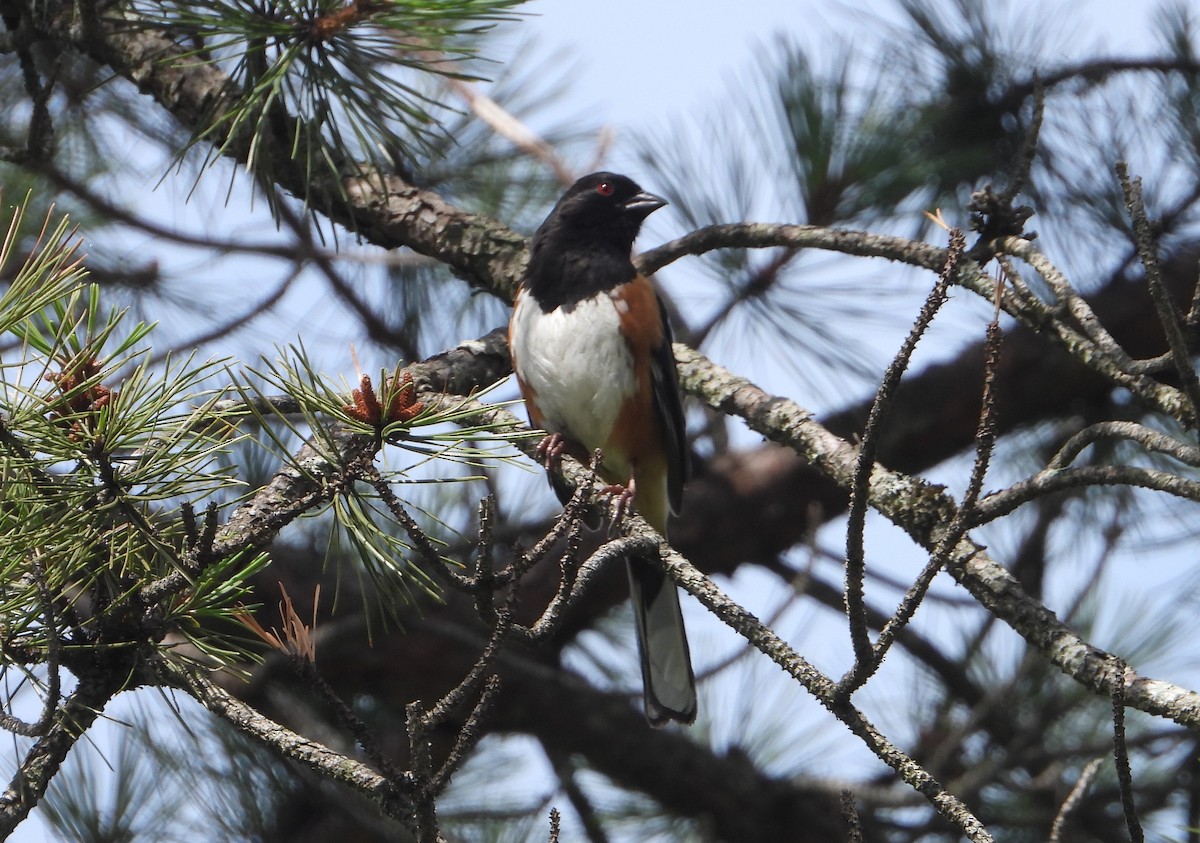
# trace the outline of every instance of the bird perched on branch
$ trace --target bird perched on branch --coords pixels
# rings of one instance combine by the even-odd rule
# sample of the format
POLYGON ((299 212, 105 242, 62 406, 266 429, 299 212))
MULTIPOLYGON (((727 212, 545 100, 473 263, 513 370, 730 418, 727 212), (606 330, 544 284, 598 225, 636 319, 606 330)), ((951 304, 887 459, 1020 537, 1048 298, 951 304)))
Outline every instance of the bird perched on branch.
MULTIPOLYGON (((668 203, 621 175, 602 171, 580 178, 561 198, 533 237, 529 264, 517 297, 508 333, 513 365, 532 425, 549 433, 542 447, 549 461, 565 450, 587 462, 592 451, 602 449, 601 477, 620 488, 620 506, 629 503, 664 537, 669 513, 678 510, 689 468, 683 413, 666 312, 649 279, 636 270, 631 259, 633 243, 646 216, 668 203)), ((691 724, 696 714, 695 684, 677 589, 655 563, 631 557, 627 563, 639 643, 646 717, 653 726, 673 720, 691 724)))

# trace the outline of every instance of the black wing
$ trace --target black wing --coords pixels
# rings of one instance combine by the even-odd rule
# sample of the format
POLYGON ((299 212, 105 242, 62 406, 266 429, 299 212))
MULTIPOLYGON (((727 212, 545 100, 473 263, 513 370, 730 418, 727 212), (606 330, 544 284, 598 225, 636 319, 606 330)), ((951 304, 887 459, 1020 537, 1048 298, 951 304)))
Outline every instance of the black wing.
POLYGON ((668 496, 671 512, 679 512, 684 487, 690 476, 690 453, 686 433, 686 425, 676 367, 671 348, 673 338, 665 307, 660 297, 656 296, 663 327, 664 341, 653 350, 651 362, 651 381, 655 407, 664 432, 668 467, 668 496))

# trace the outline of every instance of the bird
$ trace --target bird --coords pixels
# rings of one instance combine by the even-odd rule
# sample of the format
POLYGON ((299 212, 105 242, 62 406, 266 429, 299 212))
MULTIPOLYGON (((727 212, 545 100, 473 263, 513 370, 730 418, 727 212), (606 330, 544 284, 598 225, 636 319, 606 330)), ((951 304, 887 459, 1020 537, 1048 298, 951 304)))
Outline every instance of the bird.
MULTIPOLYGON (((663 303, 649 278, 637 271, 632 261, 632 247, 646 216, 668 204, 665 199, 645 191, 629 177, 610 172, 596 172, 579 178, 560 198, 532 238, 529 260, 518 290, 509 326, 509 345, 516 379, 532 425, 548 433, 539 450, 550 461, 564 450, 586 462, 597 448, 602 452, 599 477, 621 489, 618 512, 628 503, 665 538, 669 513, 678 512, 690 469, 682 400, 671 346, 672 334, 663 303)), ((629 557, 626 561, 636 625, 646 719, 652 726, 694 722, 697 709, 695 682, 678 591, 660 567, 644 559, 629 557)))

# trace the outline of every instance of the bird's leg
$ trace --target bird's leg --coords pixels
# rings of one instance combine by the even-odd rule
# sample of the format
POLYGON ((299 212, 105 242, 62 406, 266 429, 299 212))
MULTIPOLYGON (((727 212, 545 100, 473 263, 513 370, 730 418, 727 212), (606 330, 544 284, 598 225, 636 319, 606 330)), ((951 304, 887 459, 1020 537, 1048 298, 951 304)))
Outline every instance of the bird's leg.
POLYGON ((535 448, 534 453, 535 458, 544 465, 547 471, 552 471, 557 467, 566 448, 565 440, 560 433, 554 432, 546 435, 535 448))

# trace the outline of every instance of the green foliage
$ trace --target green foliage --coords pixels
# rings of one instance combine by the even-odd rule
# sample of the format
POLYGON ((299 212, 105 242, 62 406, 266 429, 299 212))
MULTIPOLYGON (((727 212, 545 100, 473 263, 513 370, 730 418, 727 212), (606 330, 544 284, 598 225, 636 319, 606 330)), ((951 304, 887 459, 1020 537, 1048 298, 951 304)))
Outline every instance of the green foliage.
POLYGON ((238 89, 232 101, 224 101, 192 140, 214 142, 209 161, 245 145, 244 164, 270 181, 282 158, 301 166, 307 183, 352 171, 356 162, 389 168, 429 148, 444 109, 428 82, 429 77, 471 78, 460 63, 474 56, 479 37, 499 22, 513 19, 510 10, 522 0, 443 0, 437 3, 322 0, 290 0, 268 3, 245 0, 204 0, 200 2, 137 2, 133 7, 141 20, 174 33, 185 33, 189 60, 220 63, 238 89))
MULTIPOLYGON (((860 78, 875 71, 848 49, 819 64, 797 40, 781 38, 763 52, 763 57, 737 85, 738 95, 708 116, 705 131, 641 137, 638 154, 648 174, 642 181, 664 191, 689 229, 744 219, 792 220, 816 225, 862 227, 904 221, 911 228, 914 206, 923 209, 933 196, 935 166, 923 156, 916 114, 900 103, 900 93, 881 76, 865 89, 860 78)), ((890 278, 874 283, 869 300, 847 295, 845 271, 827 272, 824 259, 798 249, 714 250, 692 259, 691 266, 712 284, 718 303, 711 318, 679 336, 763 379, 784 371, 805 382, 827 376, 829 383, 806 383, 806 388, 844 399, 848 379, 868 384, 881 365, 861 341, 863 326, 882 327, 880 298, 897 295, 890 278)))
MULTIPOLYGON (((0 607, 9 633, 22 649, 20 669, 42 660, 59 644, 123 645, 140 641, 146 611, 157 617, 156 641, 172 630, 212 664, 236 666, 251 656, 232 624, 248 602, 252 578, 268 564, 268 554, 236 548, 221 555, 208 554, 213 527, 238 504, 245 487, 230 450, 249 438, 238 427, 257 422, 254 446, 304 474, 311 466, 292 454, 302 439, 330 466, 340 466, 346 437, 361 436, 394 446, 401 465, 370 476, 348 473, 339 492, 307 513, 332 521, 331 548, 350 548, 356 571, 371 580, 362 593, 375 596, 389 615, 413 600, 415 589, 436 600, 439 592, 428 566, 445 564, 423 525, 449 530, 431 517, 412 518, 398 499, 380 491, 394 484, 473 479, 469 476, 439 476, 434 466, 476 467, 490 461, 515 459, 519 454, 487 424, 473 424, 463 403, 422 404, 403 371, 381 372, 376 390, 365 377, 356 390, 320 377, 299 345, 227 388, 211 386, 226 374, 227 361, 167 357, 159 366, 149 363, 150 324, 128 324, 125 311, 104 307, 98 286, 84 285, 64 223, 44 229, 40 247, 10 273, 14 279, 1 301, 0 323, 21 349, 12 362, 0 363, 0 474, 6 495, 0 509, 0 607), (253 383, 287 395, 288 412, 253 383), (193 514, 208 506, 204 524, 193 514)), ((15 263, 13 233, 0 259, 15 263)))
MULTIPOLYGON (((1167 141, 1174 153, 1187 160, 1186 166, 1194 168, 1200 160, 1200 81, 1194 75, 1178 74, 1166 79, 1163 114, 1179 118, 1166 121, 1167 141)), ((1160 16, 1159 27, 1166 52, 1179 60, 1196 61, 1197 29, 1200 23, 1193 10, 1182 4, 1164 7, 1160 16)))
POLYGON ((60 636, 69 644, 92 639, 115 645, 138 638, 141 590, 181 571, 186 584, 159 607, 163 627, 181 631, 204 653, 225 662, 241 656, 209 634, 212 619, 229 617, 246 594, 246 579, 266 562, 261 554, 231 554, 200 569, 187 557, 195 542, 190 506, 230 499, 240 484, 219 459, 238 435, 216 406, 223 393, 205 385, 223 368, 223 361, 168 360, 157 370, 145 361, 149 324, 124 325, 124 312, 104 308, 96 285, 83 286, 64 223, 47 228, 40 247, 21 266, 0 305, 0 325, 20 342, 21 354, 0 366, 0 471, 6 492, 0 509, 2 612, 10 636, 33 652, 45 650, 60 636))
POLYGON ((4 240, 0 247, 0 277, 10 278, 8 287, 0 298, 0 334, 7 333, 58 299, 68 294, 82 282, 82 270, 75 254, 75 248, 68 220, 64 216, 55 223, 47 216, 30 254, 14 266, 18 259, 17 250, 25 233, 27 208, 29 201, 28 195, 21 205, 12 207, 4 240))
POLYGON ((784 147, 776 157, 787 170, 785 183, 795 183, 801 203, 792 213, 814 225, 858 224, 875 221, 928 187, 937 172, 933 164, 918 153, 916 115, 900 103, 897 93, 884 83, 864 91, 855 84, 855 76, 862 71, 848 50, 835 57, 828 71, 816 71, 799 45, 782 42, 761 67, 769 107, 758 124, 765 138, 782 139, 784 147))
POLYGON ((472 421, 473 410, 463 402, 412 403, 398 418, 389 417, 386 410, 398 394, 412 387, 402 370, 380 372, 373 388, 370 379, 361 377, 357 389, 343 383, 336 386, 316 371, 302 343, 280 349, 278 359, 264 361, 237 384, 247 411, 254 416, 262 448, 271 450, 283 465, 317 483, 337 483, 339 489, 327 505, 313 508, 307 515, 329 520, 329 563, 352 565, 351 573, 370 582, 360 589, 369 618, 373 607, 397 621, 399 608, 412 604, 418 593, 430 599, 440 600, 440 591, 430 565, 458 564, 439 555, 442 540, 425 532, 428 528, 449 535, 451 528, 426 512, 420 520, 407 512, 415 505, 392 495, 390 488, 413 484, 441 484, 481 479, 477 474, 446 473, 446 466, 460 466, 472 471, 486 464, 515 462, 522 457, 510 443, 513 434, 494 424, 472 421), (395 468, 378 468, 378 483, 358 482, 353 468, 340 477, 315 475, 311 454, 318 454, 325 471, 341 465, 347 434, 362 436, 387 449, 378 462, 395 462, 395 468), (373 401, 384 417, 375 422, 362 415, 373 401), (284 402, 271 397, 278 392, 292 399, 284 402), (306 450, 295 451, 299 440, 308 443, 306 450), (388 498, 378 491, 381 486, 389 489, 388 498), (357 404, 346 403, 351 392, 357 404))
POLYGON ((188 839, 179 833, 179 815, 184 812, 185 791, 180 788, 162 788, 163 773, 152 753, 142 741, 140 732, 118 743, 115 752, 102 763, 94 758, 76 763, 71 775, 57 777, 42 805, 42 816, 61 839, 87 843, 132 843, 149 840, 164 842, 188 839))
MULTIPOLYGON (((315 369, 302 342, 280 349, 277 360, 263 360, 257 368, 248 368, 247 375, 237 387, 245 400, 245 413, 252 414, 265 429, 269 418, 282 422, 284 429, 318 450, 326 460, 336 461, 341 433, 344 428, 372 436, 425 459, 449 460, 470 465, 485 460, 515 460, 520 456, 505 439, 492 435, 502 427, 491 423, 474 424, 469 421, 475 412, 463 402, 423 406, 411 419, 390 420, 382 428, 354 416, 354 407, 346 401, 356 389, 343 382, 335 385, 315 369), (273 400, 268 391, 277 391, 295 401, 285 405, 273 400)), ((385 404, 403 380, 403 369, 393 372, 381 371, 376 383, 383 384, 377 391, 380 402, 385 404)), ((296 462, 291 440, 272 428, 268 446, 276 448, 279 458, 292 461, 297 471, 305 468, 296 462)), ((412 469, 404 468, 393 479, 402 480, 412 469)), ((491 388, 476 393, 475 398, 483 397, 491 388)))

